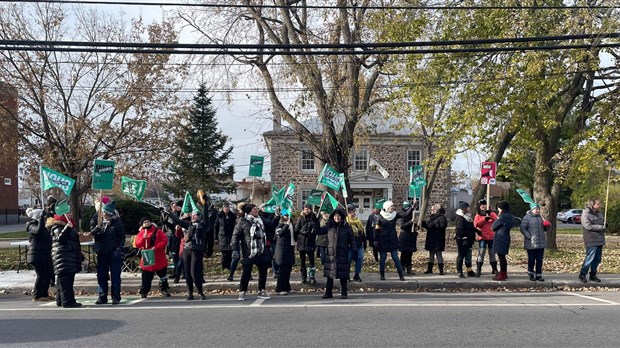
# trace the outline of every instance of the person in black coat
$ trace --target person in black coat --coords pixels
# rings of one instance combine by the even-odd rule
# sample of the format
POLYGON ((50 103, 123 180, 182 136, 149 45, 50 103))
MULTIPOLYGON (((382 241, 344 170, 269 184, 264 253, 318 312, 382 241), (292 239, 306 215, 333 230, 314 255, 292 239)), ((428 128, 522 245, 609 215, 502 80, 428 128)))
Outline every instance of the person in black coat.
POLYGON ((181 211, 183 204, 183 200, 170 203, 170 209, 166 212, 162 206, 161 213, 162 229, 168 238, 168 242, 167 251, 173 263, 173 280, 175 284, 179 283, 181 275, 184 274, 183 264, 183 260, 180 254, 180 245, 183 235, 183 228, 176 223, 180 218, 182 214, 181 211), (168 215, 174 215, 175 219, 174 219, 168 215))
POLYGON ((277 209, 275 213, 269 213, 265 211, 265 205, 263 204, 259 212, 259 216, 262 220, 265 228, 265 232, 267 236, 267 243, 269 247, 270 254, 272 258, 271 264, 273 277, 277 278, 279 274, 279 269, 277 264, 273 258, 275 251, 276 235, 275 231, 279 223, 280 217, 280 213, 277 209))
POLYGON ((320 229, 317 233, 327 235, 328 244, 327 251, 327 260, 324 266, 324 276, 327 277, 326 291, 322 298, 326 299, 332 297, 334 279, 339 279, 341 286, 341 299, 347 299, 347 284, 349 277, 349 249, 355 245, 355 238, 350 225, 346 221, 346 213, 342 210, 338 209, 331 213, 329 220, 326 226, 320 229))
POLYGON ((27 254, 27 262, 35 268, 36 278, 34 285, 33 296, 33 301, 45 301, 54 300, 55 298, 49 295, 49 289, 53 274, 53 270, 51 253, 52 247, 52 240, 51 235, 45 225, 48 215, 44 210, 28 208, 25 213, 31 220, 26 223, 26 230, 29 234, 29 240, 30 244, 27 254))
POLYGON ((396 212, 392 201, 387 201, 383 203, 383 208, 376 223, 374 231, 374 245, 378 248, 380 259, 380 279, 385 281, 385 265, 388 253, 390 253, 398 272, 400 281, 405 281, 398 253, 399 242, 396 227, 397 218, 403 218, 411 213, 413 207, 401 212, 396 212))
POLYGON ((375 262, 379 262, 379 255, 378 250, 374 243, 375 234, 374 232, 374 228, 378 220, 379 214, 382 208, 376 205, 373 209, 371 214, 370 214, 366 223, 365 229, 367 241, 370 245, 372 249, 372 253, 374 257, 375 262))
POLYGON ((500 267, 500 271, 493 277, 493 280, 500 281, 505 281, 507 278, 507 260, 506 255, 508 254, 510 246, 510 231, 514 223, 514 218, 510 211, 510 206, 508 202, 504 201, 500 201, 497 205, 498 215, 498 219, 493 222, 492 228, 495 232, 495 241, 493 247, 493 252, 497 254, 500 267))
MULTIPOLYGON (((407 216, 397 218, 397 225, 400 229, 399 238, 399 245, 401 265, 405 268, 407 275, 416 275, 412 270, 413 263, 412 261, 413 253, 417 251, 417 244, 418 228, 412 219, 413 215, 413 210, 407 216)), ((410 202, 406 201, 402 203, 402 211, 403 213, 409 209, 411 205, 410 202)))
POLYGON ((305 284, 309 280, 310 284, 315 284, 315 260, 314 253, 316 244, 316 231, 319 227, 319 223, 317 218, 313 212, 311 206, 305 203, 302 213, 296 222, 294 230, 297 241, 297 247, 300 257, 300 270, 302 279, 301 283, 305 284), (306 260, 308 260, 310 267, 306 268, 306 260))
MULTIPOLYGON (((193 285, 195 284, 197 291, 202 301, 206 299, 203 290, 203 272, 204 266, 203 261, 205 250, 205 229, 199 212, 193 211, 190 216, 191 222, 184 231, 183 244, 183 259, 186 284, 188 291, 188 295, 187 300, 193 300, 193 285)), ((187 214, 183 216, 187 219, 187 214)))
POLYGON ((52 258, 54 269, 54 273, 57 277, 57 283, 56 304, 65 308, 81 307, 82 305, 76 302, 73 287, 76 273, 80 272, 83 259, 80 242, 79 235, 74 228, 75 224, 71 217, 70 213, 60 216, 55 214, 53 218, 47 218, 45 227, 51 232, 52 238, 52 258))
POLYGON ((455 238, 458 250, 457 265, 457 273, 459 274, 459 278, 465 278, 463 271, 463 260, 467 269, 467 277, 475 277, 475 273, 472 268, 472 247, 475 241, 476 231, 471 217, 469 213, 469 203, 462 201, 459 204, 459 208, 456 212, 455 227, 455 238))
POLYGON ((218 213, 214 228, 216 232, 221 254, 221 264, 222 270, 226 269, 231 270, 232 256, 232 250, 230 244, 237 217, 230 209, 229 204, 224 204, 221 211, 218 213))
POLYGON ((428 270, 423 273, 428 274, 433 273, 433 269, 435 257, 436 257, 440 275, 444 275, 444 262, 442 253, 445 249, 446 237, 446 231, 448 224, 447 220, 445 216, 445 211, 442 206, 438 204, 434 204, 431 208, 431 213, 428 219, 422 222, 422 226, 427 232, 425 244, 425 248, 429 253, 428 270))
POLYGON ((284 208, 281 213, 280 221, 275 231, 275 235, 276 239, 275 246, 274 262, 278 265, 280 272, 277 279, 276 290, 275 290, 278 295, 286 295, 291 292, 290 277, 292 267, 295 263, 295 246, 293 226, 290 221, 290 212, 284 208))

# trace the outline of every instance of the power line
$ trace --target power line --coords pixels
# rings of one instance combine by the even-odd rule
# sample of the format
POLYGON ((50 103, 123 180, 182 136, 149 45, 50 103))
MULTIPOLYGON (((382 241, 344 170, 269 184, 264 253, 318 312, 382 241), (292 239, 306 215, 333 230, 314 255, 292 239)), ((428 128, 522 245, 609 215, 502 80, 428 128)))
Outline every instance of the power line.
POLYGON ((246 8, 250 7, 256 9, 331 9, 338 10, 342 9, 359 10, 462 10, 564 10, 587 9, 613 9, 620 8, 620 6, 601 5, 589 6, 582 6, 578 5, 570 6, 557 6, 553 5, 547 6, 513 6, 515 5, 503 6, 494 5, 488 6, 466 6, 440 5, 418 6, 414 5, 404 6, 383 6, 379 5, 359 6, 348 5, 342 6, 335 5, 331 6, 327 5, 256 5, 230 4, 198 3, 165 2, 123 1, 114 1, 96 0, 92 1, 76 0, 40 0, 22 1, 0 0, 0 2, 13 3, 51 3, 66 4, 99 5, 148 6, 165 7, 169 6, 174 7, 220 8, 246 8))

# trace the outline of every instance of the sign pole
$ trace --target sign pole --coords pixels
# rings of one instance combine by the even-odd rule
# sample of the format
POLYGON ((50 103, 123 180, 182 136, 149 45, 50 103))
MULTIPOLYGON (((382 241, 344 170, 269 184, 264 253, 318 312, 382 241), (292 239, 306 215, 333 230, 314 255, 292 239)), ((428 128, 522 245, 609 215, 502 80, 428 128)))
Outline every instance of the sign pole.
POLYGON ((611 175, 611 167, 610 167, 608 175, 607 185, 606 194, 605 208, 604 217, 604 224, 606 224, 607 212, 607 211, 609 196, 610 179, 611 175))
POLYGON ((486 191, 486 197, 487 205, 487 209, 490 210, 489 207, 491 206, 490 197, 490 184, 487 184, 486 191))
POLYGON ((253 177, 252 184, 252 188, 250 197, 250 201, 253 202, 254 195, 255 189, 255 179, 257 178, 253 177))
POLYGON ((98 227, 101 226, 102 221, 103 203, 103 190, 100 190, 99 193, 100 208, 98 214, 98 221, 97 225, 98 227))

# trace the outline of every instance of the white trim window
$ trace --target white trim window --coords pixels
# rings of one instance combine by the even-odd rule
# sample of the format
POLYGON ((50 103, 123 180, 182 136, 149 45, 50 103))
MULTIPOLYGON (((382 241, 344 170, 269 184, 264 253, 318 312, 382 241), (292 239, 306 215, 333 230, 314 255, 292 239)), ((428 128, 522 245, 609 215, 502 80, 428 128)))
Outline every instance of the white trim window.
POLYGON ((366 149, 355 149, 353 153, 353 170, 356 171, 367 171, 368 169, 368 150, 366 149))
POLYGON ((407 150, 407 164, 406 171, 409 172, 409 168, 416 166, 421 164, 421 151, 419 150, 407 150))
POLYGON ((13 185, 12 184, 12 179, 10 178, 4 178, 4 185, 9 186, 13 185))
POLYGON ((299 203, 300 210, 303 209, 303 205, 307 200, 309 196, 312 189, 307 189, 303 188, 305 189, 301 189, 300 196, 301 201, 299 203))
POLYGON ((305 173, 314 173, 315 171, 315 158, 313 154, 308 150, 302 150, 301 153, 301 171, 305 173))

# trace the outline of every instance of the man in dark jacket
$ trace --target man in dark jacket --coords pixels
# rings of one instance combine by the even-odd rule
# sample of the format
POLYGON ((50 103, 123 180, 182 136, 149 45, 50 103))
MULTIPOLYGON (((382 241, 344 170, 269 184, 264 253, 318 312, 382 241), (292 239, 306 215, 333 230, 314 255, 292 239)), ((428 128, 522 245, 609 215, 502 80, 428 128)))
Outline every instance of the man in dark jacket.
POLYGON ((280 217, 279 210, 276 210, 276 213, 269 213, 265 211, 264 205, 262 205, 259 212, 259 216, 262 220, 265 228, 265 232, 267 236, 267 243, 269 246, 270 254, 272 258, 272 273, 274 278, 277 278, 279 273, 279 268, 273 257, 275 253, 275 248, 276 240, 275 231, 279 223, 280 217))
POLYGON ((44 210, 28 208, 25 214, 31 219, 26 226, 26 230, 29 234, 29 240, 30 244, 27 254, 27 262, 35 268, 36 278, 33 293, 33 301, 43 301, 54 300, 55 298, 49 295, 49 289, 51 280, 53 276, 52 261, 51 255, 52 243, 51 235, 45 226, 48 215, 44 210))
POLYGON ((119 304, 121 300, 121 279, 122 249, 125 243, 125 229, 117 214, 115 204, 113 201, 106 204, 101 208, 103 211, 103 223, 99 226, 91 226, 91 233, 94 237, 94 249, 97 254, 97 272, 98 290, 99 296, 95 304, 103 304, 107 303, 108 285, 108 272, 110 275, 112 304, 119 304))
POLYGON ((381 203, 376 203, 373 209, 371 214, 370 214, 366 223, 365 229, 367 240, 371 247, 375 262, 379 262, 379 256, 378 249, 374 243, 374 228, 378 219, 379 214, 381 210, 381 203))
POLYGON ((311 205, 305 204, 303 210, 295 225, 294 231, 297 239, 297 247, 300 257, 300 268, 302 283, 305 284, 309 277, 310 284, 315 284, 315 259, 314 255, 316 239, 316 233, 315 229, 318 229, 319 224, 318 220, 312 210, 311 205), (309 260, 309 266, 306 270, 306 260, 309 260))
POLYGON ((213 251, 215 240, 215 221, 217 220, 218 210, 214 206, 211 201, 208 195, 203 193, 201 200, 203 207, 202 222, 204 227, 205 235, 205 245, 204 258, 211 258, 213 251))
POLYGON ((474 243, 476 234, 473 220, 470 215, 470 208, 468 202, 461 201, 459 204, 459 208, 456 212, 455 227, 455 237, 458 251, 457 264, 457 272, 460 278, 465 278, 463 271, 463 260, 467 268, 467 277, 475 277, 472 267, 472 247, 474 243))
POLYGON ((162 223, 162 229, 168 238, 168 253, 172 260, 174 267, 173 274, 174 284, 179 283, 180 277, 183 273, 183 262, 180 253, 180 245, 183 235, 183 230, 181 226, 177 225, 175 221, 180 219, 181 215, 181 211, 183 204, 183 199, 172 203, 171 202, 169 211, 164 211, 164 207, 160 208, 162 211, 161 219, 162 223), (173 215, 177 220, 172 219, 169 215, 173 215))
POLYGON ((595 199, 591 199, 587 202, 581 218, 581 222, 583 230, 583 237, 586 250, 586 255, 580 271, 579 278, 581 282, 587 283, 586 275, 589 269, 590 273, 589 281, 602 282, 597 276, 598 266, 602 259, 603 246, 605 245, 605 233, 608 226, 603 215, 600 211, 601 207, 600 201, 595 199))
POLYGON ((232 235, 236 221, 236 215, 230 210, 230 206, 228 204, 224 204, 221 211, 218 213, 214 228, 216 233, 221 253, 221 264, 222 270, 226 269, 231 270, 232 257, 231 242, 232 235))

